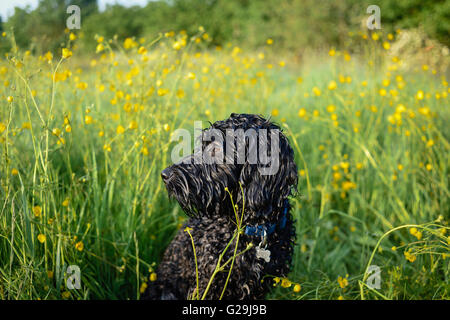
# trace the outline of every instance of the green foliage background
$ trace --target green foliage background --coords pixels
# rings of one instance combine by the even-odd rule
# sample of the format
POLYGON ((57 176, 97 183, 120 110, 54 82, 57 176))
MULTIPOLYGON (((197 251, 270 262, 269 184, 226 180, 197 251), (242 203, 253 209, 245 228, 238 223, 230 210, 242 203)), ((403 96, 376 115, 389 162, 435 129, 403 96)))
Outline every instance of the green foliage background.
POLYGON ((269 36, 276 40, 278 49, 299 50, 308 47, 338 46, 344 43, 349 31, 358 30, 368 16, 366 10, 369 5, 374 4, 380 6, 382 29, 391 31, 397 28, 407 28, 420 27, 432 38, 436 39, 448 46, 450 42, 448 34, 450 27, 450 1, 440 0, 423 1, 419 0, 349 0, 345 1, 289 0, 195 0, 149 1, 146 7, 113 5, 107 7, 105 11, 99 12, 96 0, 40 0, 38 7, 34 10, 16 8, 14 13, 2 27, 4 29, 14 28, 17 44, 22 47, 29 47, 38 40, 35 49, 38 53, 59 48, 64 35, 65 22, 68 16, 65 9, 71 4, 80 5, 82 17, 81 30, 85 36, 83 44, 91 47, 94 34, 100 34, 108 38, 118 35, 119 40, 129 36, 154 36, 161 32, 185 30, 193 35, 201 24, 213 38, 212 44, 224 44, 230 41, 251 48, 261 46, 269 36))

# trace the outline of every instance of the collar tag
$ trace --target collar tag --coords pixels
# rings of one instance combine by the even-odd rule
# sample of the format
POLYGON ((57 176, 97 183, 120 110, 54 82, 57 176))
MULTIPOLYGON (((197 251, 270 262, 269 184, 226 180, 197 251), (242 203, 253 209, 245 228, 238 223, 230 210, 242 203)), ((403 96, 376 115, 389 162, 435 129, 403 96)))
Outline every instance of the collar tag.
POLYGON ((260 258, 264 260, 266 262, 270 262, 270 257, 271 253, 270 250, 261 248, 259 245, 255 248, 256 250, 256 257, 257 259, 260 258))

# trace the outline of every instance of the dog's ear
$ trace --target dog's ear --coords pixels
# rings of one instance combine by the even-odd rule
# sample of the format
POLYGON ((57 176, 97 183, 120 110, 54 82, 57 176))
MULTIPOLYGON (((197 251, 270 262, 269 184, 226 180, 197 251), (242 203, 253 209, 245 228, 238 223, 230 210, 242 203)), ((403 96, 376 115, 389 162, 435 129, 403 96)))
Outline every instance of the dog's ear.
MULTIPOLYGON (((278 134, 278 147, 276 152, 268 157, 272 160, 268 165, 261 164, 261 150, 259 147, 258 163, 248 161, 251 152, 256 152, 249 146, 245 164, 242 167, 239 180, 243 188, 245 200, 245 215, 250 218, 257 218, 263 215, 267 217, 275 208, 284 206, 284 201, 292 192, 297 190, 298 177, 296 164, 294 160, 294 153, 289 144, 288 140, 280 130, 276 130, 278 134), (278 166, 272 162, 278 160, 278 166), (267 169, 271 166, 272 170, 267 169)), ((272 145, 275 141, 271 137, 267 149, 272 150, 272 145)), ((242 206, 242 194, 238 194, 238 203, 242 206)))

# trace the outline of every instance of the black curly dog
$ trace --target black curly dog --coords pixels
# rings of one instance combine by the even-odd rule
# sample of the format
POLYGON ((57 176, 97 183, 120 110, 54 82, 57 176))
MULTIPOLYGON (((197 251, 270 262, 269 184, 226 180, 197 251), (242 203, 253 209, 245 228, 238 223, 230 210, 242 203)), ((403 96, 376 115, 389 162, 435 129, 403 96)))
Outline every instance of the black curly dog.
MULTIPOLYGON (((216 122, 202 132, 203 137, 213 129, 225 136, 228 129, 241 129, 245 132, 251 128, 258 133, 265 129, 267 149, 270 155, 272 137, 269 133, 275 130, 279 132, 278 147, 279 169, 273 174, 262 174, 260 169, 266 166, 258 162, 249 162, 248 158, 255 149, 250 146, 250 138, 236 135, 234 143, 244 142, 246 156, 244 160, 238 161, 238 148, 234 148, 233 163, 195 163, 196 152, 188 157, 188 161, 181 161, 163 170, 161 175, 170 196, 176 199, 190 218, 180 230, 165 252, 157 271, 157 280, 149 283, 143 299, 187 299, 197 296, 197 289, 195 262, 191 239, 185 228, 190 226, 198 263, 199 297, 203 296, 221 254, 233 236, 236 229, 236 219, 228 190, 238 208, 245 207, 242 224, 243 228, 238 245, 238 253, 246 249, 251 242, 253 246, 235 259, 223 299, 263 299, 272 284, 271 277, 286 277, 290 269, 295 237, 295 230, 290 212, 288 197, 297 189, 297 167, 294 161, 294 153, 287 139, 277 125, 255 114, 233 114, 228 119, 216 122)), ((206 294, 205 299, 219 299, 225 284, 231 262, 223 270, 217 274, 206 294)), ((233 255, 236 238, 222 259, 222 263, 229 260, 233 255)), ((202 141, 202 152, 213 144, 218 145, 218 140, 209 139, 212 141, 202 141)), ((219 146, 224 154, 227 147, 225 137, 219 146)), ((238 209, 239 215, 242 209, 238 209)))

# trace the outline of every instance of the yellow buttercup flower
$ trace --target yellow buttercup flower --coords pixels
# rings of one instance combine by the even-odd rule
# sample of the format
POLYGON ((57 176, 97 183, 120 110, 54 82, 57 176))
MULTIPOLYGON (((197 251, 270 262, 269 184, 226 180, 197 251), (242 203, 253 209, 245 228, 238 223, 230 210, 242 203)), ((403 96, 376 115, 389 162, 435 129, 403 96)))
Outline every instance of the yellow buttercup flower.
POLYGON ((419 90, 416 94, 416 99, 419 100, 423 100, 424 98, 424 92, 421 90, 419 90))
POLYGON ((119 125, 116 130, 117 134, 122 134, 125 130, 125 128, 123 126, 119 125))
POLYGON ((404 251, 404 255, 407 260, 412 263, 413 262, 415 261, 417 257, 415 256, 417 255, 411 254, 411 249, 407 251, 404 251))
POLYGON ((331 113, 335 112, 336 108, 336 106, 334 105, 328 105, 326 109, 327 111, 327 112, 331 113))
POLYGON ((47 60, 48 64, 49 63, 51 62, 53 58, 53 54, 49 51, 44 55, 44 59, 47 60))
POLYGON ((315 87, 314 86, 312 90, 315 96, 320 96, 321 94, 321 92, 319 88, 315 87))
POLYGON ((61 130, 58 128, 54 128, 52 131, 52 132, 55 136, 59 136, 61 134, 61 130))
POLYGON ((280 282, 280 278, 279 277, 275 277, 273 278, 274 282, 273 286, 275 286, 280 282))
POLYGON ((103 44, 104 43, 99 43, 96 47, 96 53, 98 53, 102 52, 105 48, 103 44))
POLYGON ((355 189, 357 187, 355 183, 350 181, 344 181, 343 183, 342 181, 342 186, 341 186, 344 191, 349 191, 347 190, 355 189))
POLYGON ((170 129, 170 125, 168 124, 164 124, 163 128, 167 133, 170 129))
POLYGON ((36 217, 39 217, 40 216, 42 212, 42 208, 38 205, 33 207, 33 212, 36 217))
POLYGON ((69 206, 69 199, 67 198, 62 202, 62 206, 67 207, 69 206))
POLYGON ((72 55, 72 51, 71 51, 67 48, 63 48, 62 51, 62 57, 65 59, 67 59, 71 57, 72 55))
POLYGON ((85 82, 81 82, 77 83, 76 87, 82 90, 85 90, 88 86, 89 85, 85 82))
POLYGON ((301 108, 298 113, 298 115, 300 118, 304 118, 306 115, 306 110, 305 108, 301 108))
POLYGON ((328 85, 328 89, 331 90, 335 90, 337 88, 337 84, 336 81, 332 80, 328 85))
POLYGON ((157 91, 158 96, 163 96, 169 93, 169 90, 167 89, 159 88, 157 91))
POLYGON ((281 282, 281 286, 284 288, 288 288, 291 287, 292 283, 289 279, 285 278, 283 278, 281 282))
POLYGON ((185 97, 185 93, 183 89, 178 89, 176 95, 179 99, 180 97, 180 99, 185 97))
POLYGON ((134 120, 132 120, 129 125, 128 128, 134 130, 132 129, 137 129, 138 127, 138 123, 134 120))
POLYGON ((84 245, 82 241, 80 241, 76 243, 75 246, 76 250, 81 251, 79 252, 83 251, 84 247, 84 245))
POLYGON ((148 286, 146 282, 143 282, 140 287, 140 293, 142 294, 146 291, 147 287, 148 286))
POLYGON ((345 288, 349 284, 348 281, 348 276, 347 274, 345 278, 344 278, 340 276, 339 275, 337 282, 338 280, 339 285, 341 288, 345 288))
POLYGON ((86 115, 85 118, 85 124, 90 124, 94 121, 93 120, 92 116, 86 115))
POLYGON ((146 54, 147 53, 147 49, 144 47, 142 46, 138 49, 138 53, 142 55, 146 54))
POLYGON ((43 234, 39 234, 37 237, 37 238, 40 243, 44 243, 46 240, 46 236, 43 234))
POLYGON ((144 146, 141 150, 141 153, 146 156, 149 154, 148 148, 144 146))

